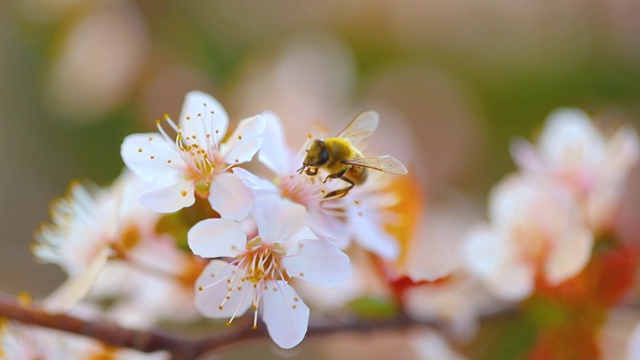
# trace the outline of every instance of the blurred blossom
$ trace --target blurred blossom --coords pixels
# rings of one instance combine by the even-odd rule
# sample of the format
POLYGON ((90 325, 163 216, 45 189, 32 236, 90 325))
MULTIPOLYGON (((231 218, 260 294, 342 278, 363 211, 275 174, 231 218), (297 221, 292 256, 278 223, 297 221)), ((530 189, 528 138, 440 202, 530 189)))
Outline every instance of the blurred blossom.
POLYGON ((414 334, 410 339, 412 347, 416 353, 416 358, 423 360, 463 360, 467 358, 463 356, 452 349, 444 337, 435 331, 433 330, 427 330, 414 334))
POLYGON ((460 194, 444 192, 448 194, 443 198, 431 201, 425 215, 421 220, 414 247, 408 252, 412 259, 408 274, 416 281, 422 279, 439 281, 409 288, 404 296, 406 310, 410 315, 420 319, 445 322, 453 334, 461 338, 470 339, 475 333, 479 316, 503 308, 504 304, 489 293, 479 281, 468 273, 463 267, 461 256, 464 236, 480 218, 480 212, 472 202, 460 194))
POLYGON ((637 164, 640 157, 640 143, 634 130, 628 126, 622 126, 610 136, 603 135, 595 126, 587 114, 577 109, 558 109, 549 115, 536 147, 525 141, 516 142, 512 148, 513 157, 524 172, 552 180, 572 193, 580 203, 585 221, 596 232, 609 230, 620 205, 625 186, 626 179, 631 169, 637 164))
POLYGON ((551 182, 525 175, 511 175, 496 186, 491 192, 489 198, 489 224, 478 225, 468 233, 464 251, 464 263, 469 272, 481 279, 492 293, 506 300, 521 300, 532 294, 536 277, 540 275, 553 286, 579 273, 590 259, 593 242, 593 234, 582 222, 580 210, 574 198, 563 188, 554 186, 551 182))
POLYGON ((112 192, 104 190, 97 190, 92 194, 80 184, 74 183, 70 188, 68 195, 57 200, 51 206, 52 223, 43 225, 36 235, 36 242, 31 249, 39 261, 54 263, 62 267, 68 275, 67 281, 48 297, 44 305, 48 311, 64 312, 77 303, 87 292, 100 272, 104 268, 111 253, 111 247, 115 240, 119 227, 119 212, 118 205, 121 200, 122 187, 113 187, 112 192))
MULTIPOLYGON (((140 205, 134 195, 147 185, 128 172, 124 172, 108 189, 96 189, 91 193, 79 184, 72 185, 68 196, 57 200, 52 206, 52 223, 43 226, 37 236, 37 242, 33 247, 33 252, 39 260, 60 265, 67 272, 69 279, 44 301, 45 310, 63 312, 69 309, 85 296, 107 264, 110 258, 118 258, 142 265, 154 258, 147 258, 144 249, 137 253, 139 245, 150 246, 156 251, 160 243, 172 244, 172 239, 160 238, 155 229, 160 215, 150 211, 140 205)), ((157 268, 155 263, 145 265, 157 268)))
POLYGON ((409 244, 405 244, 404 257, 398 267, 415 281, 425 280, 432 281, 440 279, 460 271, 462 268, 460 256, 460 251, 465 234, 481 217, 480 209, 468 198, 452 190, 442 192, 441 196, 431 198, 426 209, 421 209, 423 213, 417 220, 417 228, 409 244))
POLYGON ((107 4, 99 4, 88 8, 75 18, 68 31, 60 35, 60 42, 55 52, 55 58, 45 82, 45 102, 61 121, 80 123, 95 121, 126 100, 142 71, 146 56, 148 44, 147 30, 140 14, 134 5, 124 2, 114 2, 107 4))

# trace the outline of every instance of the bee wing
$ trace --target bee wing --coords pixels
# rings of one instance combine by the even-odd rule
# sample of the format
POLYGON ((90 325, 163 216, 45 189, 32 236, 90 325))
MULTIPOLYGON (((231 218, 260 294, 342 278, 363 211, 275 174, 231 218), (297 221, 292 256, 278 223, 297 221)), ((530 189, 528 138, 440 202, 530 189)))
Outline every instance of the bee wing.
POLYGON ((376 129, 379 123, 379 116, 376 111, 368 110, 360 113, 348 124, 344 130, 337 135, 337 137, 344 138, 350 140, 357 140, 371 136, 376 129))
POLYGON ((407 174, 408 170, 406 168, 402 163, 393 157, 388 155, 372 157, 365 157, 343 160, 344 163, 356 166, 366 167, 385 172, 393 174, 402 175, 407 174))

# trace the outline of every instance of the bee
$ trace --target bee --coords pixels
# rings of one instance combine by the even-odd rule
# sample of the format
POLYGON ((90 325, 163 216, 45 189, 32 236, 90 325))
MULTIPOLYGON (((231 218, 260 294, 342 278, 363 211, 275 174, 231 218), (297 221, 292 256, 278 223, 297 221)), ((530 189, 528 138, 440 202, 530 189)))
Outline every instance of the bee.
POLYGON ((347 187, 330 192, 325 195, 324 199, 344 197, 356 185, 364 183, 367 177, 367 170, 372 169, 398 175, 405 175, 408 171, 402 163, 390 155, 376 156, 365 156, 352 143, 372 135, 379 123, 378 113, 374 111, 364 111, 358 115, 347 125, 345 129, 336 136, 323 139, 314 139, 307 151, 302 167, 296 171, 300 174, 304 171, 306 175, 313 176, 318 174, 319 169, 324 169, 328 174, 322 183, 330 179, 338 178, 348 183, 347 187))

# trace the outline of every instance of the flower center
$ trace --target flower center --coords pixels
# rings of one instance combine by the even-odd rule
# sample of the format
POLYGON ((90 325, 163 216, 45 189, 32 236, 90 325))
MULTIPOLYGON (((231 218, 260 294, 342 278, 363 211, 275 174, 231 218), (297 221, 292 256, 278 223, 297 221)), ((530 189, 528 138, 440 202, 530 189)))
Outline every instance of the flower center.
POLYGON ((269 280, 288 280, 289 276, 283 268, 280 262, 285 253, 280 244, 264 244, 261 238, 257 237, 246 244, 247 251, 239 257, 238 267, 245 270, 244 275, 240 280, 243 281, 250 281, 255 288, 262 282, 269 280))
MULTIPOLYGON (((168 115, 165 115, 165 121, 177 134, 175 138, 175 145, 183 161, 188 166, 184 169, 186 178, 194 181, 196 193, 203 198, 208 197, 211 180, 220 164, 218 159, 219 139, 219 130, 212 131, 206 130, 207 126, 203 124, 204 133, 199 135, 193 134, 185 134, 184 129, 180 126, 175 124, 168 115)), ((157 126, 160 133, 167 141, 171 142, 172 138, 162 129, 161 122, 157 121, 157 126)), ((207 120, 202 117, 202 114, 198 114, 198 118, 191 121, 198 121, 206 122, 207 120)), ((171 166, 173 160, 167 160, 167 163, 171 166)), ((187 122, 192 120, 187 116, 187 122)))
MULTIPOLYGON (((264 292, 276 281, 289 281, 290 277, 280 262, 285 255, 284 249, 278 244, 265 244, 259 236, 246 243, 246 251, 238 256, 235 260, 228 265, 235 265, 236 269, 230 275, 204 287, 199 287, 198 290, 202 291, 206 287, 215 285, 221 281, 226 281, 227 285, 227 293, 218 307, 221 311, 224 307, 226 302, 235 296, 241 296, 236 309, 227 324, 229 327, 237 315, 241 304, 246 296, 251 296, 252 307, 254 311, 254 318, 253 329, 257 328, 257 317, 260 301, 264 292), (247 282, 251 284, 251 288, 245 288, 244 286, 247 282)), ((273 290, 282 291, 277 285, 273 290)), ((294 304, 298 301, 297 297, 292 300, 294 304)))

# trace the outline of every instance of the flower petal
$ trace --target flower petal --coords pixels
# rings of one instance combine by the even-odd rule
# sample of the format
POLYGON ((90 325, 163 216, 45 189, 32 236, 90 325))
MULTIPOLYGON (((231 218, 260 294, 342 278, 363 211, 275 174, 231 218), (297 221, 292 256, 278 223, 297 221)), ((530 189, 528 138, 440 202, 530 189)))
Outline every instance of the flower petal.
POLYGON ((265 123, 260 114, 255 116, 242 120, 227 141, 221 147, 221 154, 227 164, 236 164, 250 161, 260 148, 262 141, 262 134, 265 128, 265 123))
POLYGON ((516 256, 503 235, 495 232, 487 226, 482 225, 472 229, 467 236, 464 251, 464 264, 470 273, 479 277, 493 294, 504 299, 514 301, 520 300, 532 293, 534 282, 534 269, 516 256))
POLYGON ((43 301, 42 305, 45 310, 52 313, 62 313, 67 311, 84 297, 94 283, 100 273, 106 265, 110 254, 110 248, 105 246, 94 256, 92 260, 88 262, 88 267, 70 277, 58 288, 43 301))
POLYGON ((149 190, 141 194, 139 198, 141 204, 146 207, 154 211, 161 213, 170 213, 175 212, 185 207, 189 207, 195 203, 195 198, 194 189, 192 181, 181 179, 177 177, 173 177, 169 179, 161 181, 162 185, 154 189, 149 190))
POLYGON ((503 299, 511 301, 519 301, 527 297, 532 293, 534 286, 535 270, 528 264, 522 262, 514 261, 509 264, 504 264, 505 266, 492 277, 485 278, 485 283, 491 292, 503 299))
POLYGON ((208 199, 211 207, 221 215, 221 217, 239 221, 245 218, 249 213, 254 201, 255 197, 251 190, 244 183, 241 179, 232 173, 227 172, 215 176, 210 186, 210 194, 208 199))
POLYGON ((571 229, 571 233, 563 239, 555 244, 556 245, 549 254, 545 266, 545 275, 550 284, 557 284, 575 275, 585 267, 591 256, 591 252, 594 240, 593 235, 587 228, 578 228, 576 229, 571 229))
POLYGON ((352 228, 357 230, 355 230, 353 235, 358 244, 364 248, 374 253, 387 260, 395 260, 399 255, 399 245, 396 239, 390 235, 380 227, 380 221, 376 221, 365 216, 356 216, 351 216, 352 228))
POLYGON ((308 325, 310 311, 304 302, 302 302, 293 288, 283 281, 273 281, 268 284, 269 288, 264 291, 263 296, 263 312, 262 317, 267 327, 268 332, 274 342, 279 346, 286 349, 292 348, 300 343, 304 338, 306 334, 308 325))
POLYGON ((287 271, 290 276, 299 278, 309 282, 327 287, 332 287, 339 284, 350 275, 352 271, 349 257, 332 244, 322 240, 314 240, 306 239, 299 242, 299 251, 294 255, 285 257, 282 262, 287 271))
POLYGON ((231 170, 237 176, 244 182, 246 186, 250 188, 254 194, 256 199, 267 196, 280 196, 280 192, 278 188, 271 182, 260 178, 252 173, 242 168, 236 167, 231 170))
POLYGON ((331 216, 328 216, 319 209, 315 208, 308 208, 305 217, 305 222, 319 238, 329 242, 341 249, 345 249, 351 242, 349 223, 342 221, 342 219, 331 216))
POLYGON ((304 225, 305 208, 301 205, 292 202, 288 200, 273 196, 258 199, 253 206, 252 213, 256 223, 260 237, 266 242, 273 243, 279 243, 295 232, 301 229, 304 225))
POLYGON ((573 171, 587 164, 596 164, 601 161, 605 148, 605 141, 603 137, 594 126, 588 114, 581 110, 570 108, 562 108, 554 111, 549 115, 539 139, 539 147, 542 158, 554 167, 562 168, 573 171))
POLYGON ((195 135, 199 139, 205 139, 209 134, 220 142, 226 134, 229 122, 227 113, 220 103, 213 97, 205 93, 198 91, 192 91, 186 94, 185 101, 182 108, 179 122, 182 128, 183 134, 187 137, 195 135))
POLYGON ((501 264, 505 262, 512 254, 505 238, 486 225, 478 225, 470 230, 465 237, 463 249, 463 262, 469 272, 482 278, 490 277, 500 270, 501 264))
POLYGON ((161 136, 157 133, 146 133, 142 134, 133 134, 126 137, 121 146, 121 156, 126 166, 137 175, 146 180, 152 182, 156 180, 160 177, 165 177, 169 173, 179 173, 178 169, 168 165, 167 161, 171 159, 174 164, 180 164, 182 159, 175 149, 175 144, 169 143, 161 136))
MULTIPOLYGON (((205 316, 215 318, 229 318, 234 315, 239 316, 245 313, 252 303, 252 295, 253 287, 248 285, 243 287, 239 290, 237 286, 230 291, 230 286, 227 280, 234 277, 238 280, 241 275, 236 273, 238 268, 221 260, 212 260, 205 268, 199 277, 196 281, 195 304, 198 310, 205 316)), ((232 281, 231 286, 235 285, 238 281, 232 281)))
POLYGON ((286 253, 291 253, 296 252, 298 248, 297 249, 298 243, 302 240, 312 240, 319 239, 315 232, 311 230, 311 228, 307 226, 302 226, 299 230, 295 231, 290 235, 279 243, 282 245, 282 246, 286 253))
POLYGON ((535 147, 527 141, 523 139, 517 139, 510 144, 510 151, 511 155, 516 164, 523 170, 537 173, 543 171, 544 165, 535 147))
POLYGON ((193 253, 202 257, 209 258, 226 257, 234 257, 245 248, 246 242, 246 235, 234 220, 226 219, 206 219, 195 224, 189 231, 187 235, 188 239, 188 244, 193 253))
POLYGON ((281 122, 277 115, 271 112, 264 112, 262 115, 266 125, 263 135, 264 140, 259 152, 258 157, 260 161, 277 175, 288 175, 291 171, 291 162, 293 155, 288 147, 281 122))

